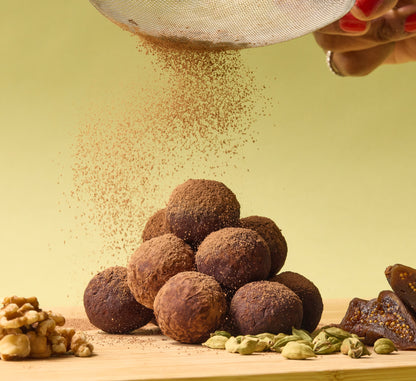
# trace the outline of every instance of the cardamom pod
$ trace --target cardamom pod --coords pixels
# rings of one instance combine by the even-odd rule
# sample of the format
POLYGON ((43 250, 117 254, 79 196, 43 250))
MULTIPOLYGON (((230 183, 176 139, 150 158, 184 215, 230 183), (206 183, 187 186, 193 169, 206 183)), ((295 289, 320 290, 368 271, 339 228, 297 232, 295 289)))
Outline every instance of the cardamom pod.
POLYGON ((313 349, 313 345, 311 341, 307 340, 300 340, 296 341, 296 342, 307 345, 312 349, 313 349))
POLYGON ((257 345, 255 349, 255 352, 261 352, 269 350, 271 346, 272 342, 268 339, 257 339, 257 345))
POLYGON ((309 333, 305 330, 299 329, 297 329, 293 327, 292 330, 292 335, 297 336, 303 340, 310 341, 312 342, 312 338, 309 333))
POLYGON ((313 344, 318 343, 316 342, 328 341, 329 336, 327 335, 325 331, 321 330, 313 339, 313 344))
POLYGON ((341 342, 333 343, 330 341, 318 341, 314 344, 313 349, 313 351, 317 354, 330 354, 341 351, 340 350, 340 348, 342 343, 341 342))
POLYGON ((343 340, 339 339, 338 337, 329 335, 325 330, 322 330, 314 337, 313 341, 312 341, 314 345, 317 343, 328 342, 332 344, 335 344, 342 343, 343 340))
POLYGON ((284 335, 286 336, 282 336, 280 339, 276 340, 271 349, 277 352, 281 352, 282 348, 289 342, 301 340, 301 339, 299 336, 295 335, 284 335))
POLYGON ((352 358, 359 358, 366 355, 370 355, 370 353, 365 345, 357 338, 349 337, 351 338, 344 339, 340 348, 341 353, 345 355, 347 355, 352 358))
POLYGON ((242 341, 245 337, 246 336, 240 335, 239 335, 235 337, 238 343, 241 343, 242 341))
POLYGON ((247 355, 251 354, 256 351, 259 339, 249 338, 244 338, 238 346, 237 350, 239 354, 243 355, 247 355))
POLYGON ((202 345, 212 349, 225 349, 225 345, 228 340, 230 340, 226 337, 221 335, 217 335, 210 337, 208 340, 203 343, 202 344, 202 345))
POLYGON ((225 343, 225 348, 227 352, 234 353, 238 353, 243 355, 252 354, 256 350, 259 339, 254 338, 250 337, 240 336, 235 337, 231 336, 225 343))
POLYGON ((238 342, 237 338, 232 336, 226 341, 225 346, 225 350, 228 352, 233 353, 237 353, 238 351, 238 347, 240 343, 238 342))
POLYGON ((225 331, 217 330, 219 331, 216 331, 210 334, 211 338, 213 336, 223 336, 229 338, 232 336, 229 332, 225 331))
POLYGON ((378 354, 389 354, 397 350, 394 344, 390 339, 385 338, 381 338, 377 340, 376 340, 374 344, 374 352, 378 354))
POLYGON ((254 336, 255 337, 261 340, 267 339, 273 342, 275 339, 276 335, 269 333, 261 333, 254 336))
POLYGON ((283 348, 281 353, 285 358, 289 359, 300 360, 309 358, 313 357, 317 357, 313 350, 308 345, 304 344, 294 341, 290 342, 288 342, 283 348))
POLYGON ((327 335, 334 337, 342 341, 347 338, 351 337, 351 334, 348 332, 340 328, 336 327, 327 327, 329 328, 324 328, 324 332, 325 331, 327 335))

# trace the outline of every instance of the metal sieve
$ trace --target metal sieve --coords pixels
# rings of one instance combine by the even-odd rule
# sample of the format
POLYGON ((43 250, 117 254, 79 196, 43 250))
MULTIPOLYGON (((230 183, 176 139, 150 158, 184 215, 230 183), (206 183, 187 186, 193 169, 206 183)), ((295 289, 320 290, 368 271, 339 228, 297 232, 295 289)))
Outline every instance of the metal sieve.
POLYGON ((315 31, 335 21, 345 15, 352 7, 356 0, 89 0, 93 5, 104 15, 119 26, 136 34, 178 43, 182 42, 194 48, 215 49, 234 49, 265 46, 289 40, 315 31))

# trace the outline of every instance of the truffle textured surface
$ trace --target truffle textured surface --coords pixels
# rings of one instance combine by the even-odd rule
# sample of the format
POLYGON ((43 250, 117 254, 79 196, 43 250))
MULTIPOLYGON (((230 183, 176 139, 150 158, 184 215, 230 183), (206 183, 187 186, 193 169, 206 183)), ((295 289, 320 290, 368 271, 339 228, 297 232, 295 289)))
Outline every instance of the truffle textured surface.
POLYGON ((146 325, 153 318, 153 312, 137 302, 133 296, 127 284, 127 269, 124 267, 117 266, 108 268, 97 274, 91 279, 84 292, 84 305, 85 311, 90 322, 96 327, 108 333, 127 333, 146 325))
POLYGON ((206 340, 221 324, 225 315, 227 308, 226 298, 220 286, 213 277, 193 271, 194 272, 182 272, 172 277, 160 290, 155 298, 154 309, 156 320, 163 334, 175 340, 185 343, 200 343, 206 340))
POLYGON ((275 281, 285 285, 294 292, 301 299, 303 307, 303 316, 301 328, 311 332, 315 330, 321 319, 323 308, 323 301, 319 289, 308 279, 302 275, 291 271, 288 271, 278 274, 269 280, 275 281))
POLYGON ((278 273, 282 268, 286 260, 288 250, 286 241, 280 230, 274 221, 269 218, 260 216, 251 216, 240 219, 241 227, 254 230, 261 235, 269 247, 271 259, 271 267, 269 276, 272 276, 278 273))
POLYGON ((143 242, 131 257, 127 267, 127 277, 128 285, 133 295, 137 301, 148 308, 153 309, 154 298, 159 290, 166 282, 170 278, 180 272, 187 271, 191 271, 195 269, 195 256, 191 247, 182 240, 174 235, 169 233, 143 242))
POLYGON ((143 242, 151 239, 165 234, 170 233, 166 223, 166 208, 159 210, 150 217, 147 222, 143 230, 142 234, 142 238, 143 242))
POLYGON ((230 315, 240 334, 257 334, 267 332, 275 334, 282 333, 290 334, 293 327, 300 328, 302 320, 303 312, 302 302, 298 296, 287 287, 280 283, 267 281, 259 281, 249 283, 237 290, 231 302, 230 309, 230 315))
POLYGON ((271 261, 268 246, 262 237, 254 230, 242 228, 224 228, 208 235, 198 248, 195 257, 196 265, 198 271, 212 276, 222 285, 227 288, 236 289, 249 282, 266 279, 270 272, 271 261))
POLYGON ((190 179, 174 189, 169 199, 166 210, 166 219, 167 225, 170 231, 190 244, 195 248, 210 233, 225 227, 234 226, 238 226, 240 214, 240 205, 234 193, 221 182, 211 180, 195 179, 190 179))

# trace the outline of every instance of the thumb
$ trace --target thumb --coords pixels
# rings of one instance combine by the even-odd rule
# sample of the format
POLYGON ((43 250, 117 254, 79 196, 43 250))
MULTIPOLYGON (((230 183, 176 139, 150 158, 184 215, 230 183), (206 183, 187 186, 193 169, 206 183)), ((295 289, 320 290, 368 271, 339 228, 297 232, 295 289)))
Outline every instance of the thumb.
POLYGON ((366 21, 375 19, 382 16, 387 12, 394 8, 398 2, 398 0, 356 0, 355 4, 351 11, 351 12, 357 19, 366 21))

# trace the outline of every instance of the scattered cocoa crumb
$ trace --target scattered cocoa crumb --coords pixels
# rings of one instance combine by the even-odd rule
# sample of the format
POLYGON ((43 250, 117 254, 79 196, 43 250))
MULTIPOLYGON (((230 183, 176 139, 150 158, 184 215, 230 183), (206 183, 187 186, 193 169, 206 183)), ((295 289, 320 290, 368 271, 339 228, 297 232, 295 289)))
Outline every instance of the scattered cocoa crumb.
POLYGON ((87 320, 89 319, 79 318, 67 318, 66 321, 66 325, 69 327, 73 328, 77 331, 95 330, 96 328, 87 320))

